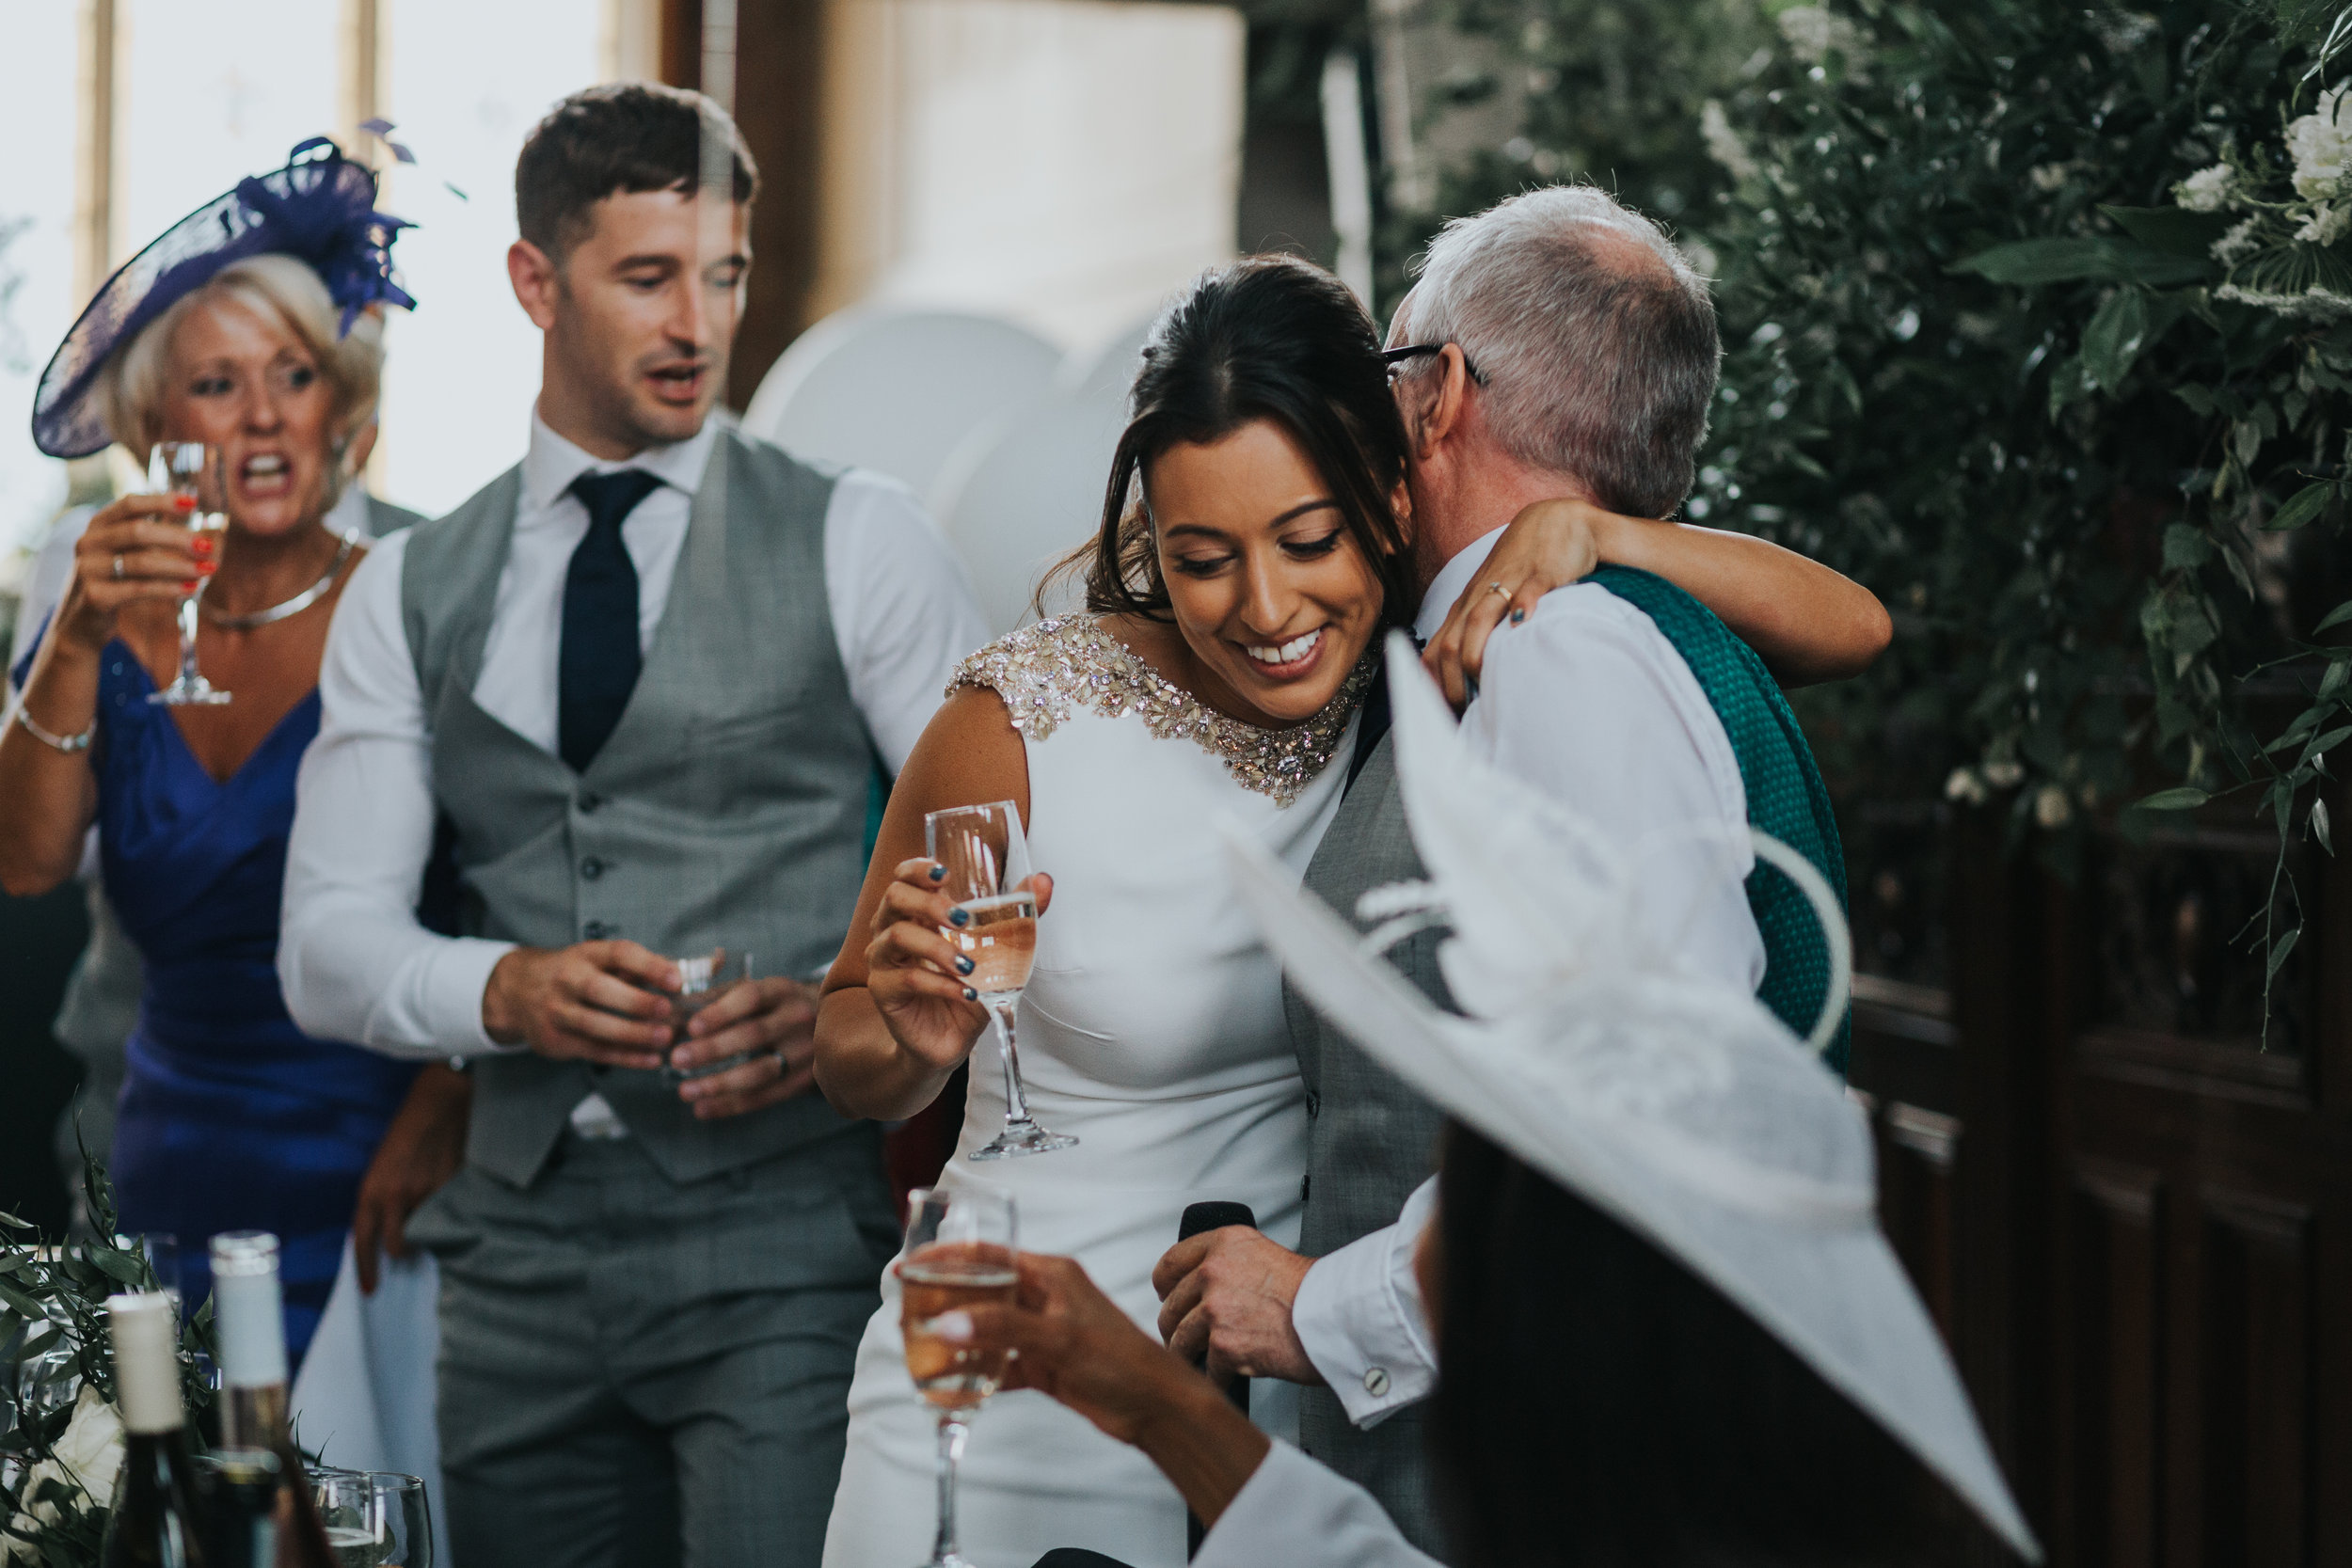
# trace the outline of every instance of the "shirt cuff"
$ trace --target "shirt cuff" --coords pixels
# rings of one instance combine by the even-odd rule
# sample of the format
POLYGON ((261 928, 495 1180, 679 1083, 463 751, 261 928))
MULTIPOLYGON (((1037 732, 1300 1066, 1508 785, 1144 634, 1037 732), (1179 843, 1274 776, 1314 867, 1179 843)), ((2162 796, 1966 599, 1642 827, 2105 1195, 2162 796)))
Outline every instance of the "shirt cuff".
POLYGON ((1436 1184, 1434 1178, 1413 1193, 1396 1223, 1314 1261, 1302 1282, 1293 1304, 1293 1324, 1305 1351, 1355 1424, 1365 1429, 1429 1395, 1436 1384, 1436 1362, 1413 1262, 1420 1237, 1434 1206, 1436 1184))
POLYGON ((505 1053, 528 1048, 492 1041, 484 1024, 482 1002, 493 969, 517 943, 473 938, 446 939, 434 952, 422 978, 420 1011, 439 1053, 461 1058, 482 1054, 505 1053))
POLYGON ((1191 1568, 1264 1568, 1267 1563, 1344 1565, 1348 1568, 1440 1568, 1411 1545, 1370 1494, 1278 1439, 1204 1540, 1191 1568))

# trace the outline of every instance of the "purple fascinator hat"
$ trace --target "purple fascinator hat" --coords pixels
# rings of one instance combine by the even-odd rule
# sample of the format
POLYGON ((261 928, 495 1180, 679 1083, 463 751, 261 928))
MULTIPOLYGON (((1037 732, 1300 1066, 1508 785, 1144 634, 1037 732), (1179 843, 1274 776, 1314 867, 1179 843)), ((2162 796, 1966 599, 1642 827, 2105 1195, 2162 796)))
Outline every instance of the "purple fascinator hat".
POLYGON ((295 145, 284 168, 248 179, 175 224, 111 276, 78 319, 43 372, 34 402, 31 431, 41 452, 69 459, 101 451, 113 439, 93 393, 109 356, 176 303, 236 261, 262 254, 290 254, 315 270, 342 311, 340 331, 347 333, 359 311, 377 303, 413 309, 416 302, 392 280, 389 247, 406 222, 375 211, 376 179, 370 169, 346 158, 323 135, 295 145))

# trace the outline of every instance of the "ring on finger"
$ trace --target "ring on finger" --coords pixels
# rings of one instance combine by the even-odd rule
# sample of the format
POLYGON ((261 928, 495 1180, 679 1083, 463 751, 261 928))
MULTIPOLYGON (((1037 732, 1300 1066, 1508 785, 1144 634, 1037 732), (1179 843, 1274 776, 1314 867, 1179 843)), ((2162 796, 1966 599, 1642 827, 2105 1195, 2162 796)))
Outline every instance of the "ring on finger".
POLYGON ((119 581, 123 579, 125 576, 124 560, 122 554, 117 553, 112 557, 111 572, 112 578, 119 581))
POLYGON ((1509 595, 1510 591, 1501 581, 1490 581, 1486 588, 1488 593, 1509 595))

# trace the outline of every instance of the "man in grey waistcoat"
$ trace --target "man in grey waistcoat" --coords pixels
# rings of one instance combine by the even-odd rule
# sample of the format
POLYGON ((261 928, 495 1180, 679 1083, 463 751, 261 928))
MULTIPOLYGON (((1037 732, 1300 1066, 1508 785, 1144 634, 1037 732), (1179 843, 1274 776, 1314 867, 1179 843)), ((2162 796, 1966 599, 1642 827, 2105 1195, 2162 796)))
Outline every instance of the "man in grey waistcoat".
MULTIPOLYGON (((1523 506, 1555 498, 1584 499, 1632 517, 1669 517, 1687 492, 1717 372, 1717 328, 1705 283, 1656 228, 1595 189, 1560 187, 1528 193, 1445 230, 1391 328, 1399 399, 1413 444, 1412 529, 1423 596, 1413 630, 1425 642, 1481 572, 1497 537, 1523 506)), ((1418 1405, 1434 1388, 1437 1358, 1410 1260, 1435 1200, 1436 1143, 1443 1116, 1286 990, 1290 1023, 1307 1089, 1311 1143, 1300 1254, 1236 1227, 1173 1248, 1156 1271, 1169 1343, 1212 1368, 1302 1382, 1301 1448, 1371 1491, 1422 1551, 1449 1556, 1425 1467, 1418 1405)), ((1599 584, 1559 589, 1490 641, 1463 732, 1486 759, 1574 806, 1619 845, 1660 833, 1660 849, 1644 862, 1653 909, 1684 924, 1677 943, 1692 964, 1756 989, 1765 952, 1740 884, 1754 859, 1674 833, 1693 824, 1717 824, 1745 846, 1747 823, 1740 760, 1691 668, 1649 617, 1599 584)), ((1383 704, 1368 703, 1347 793, 1306 875, 1308 889, 1351 918, 1366 890, 1422 877, 1392 769, 1383 704)), ((1426 929, 1388 953, 1406 976, 1440 1006, 1454 1006, 1436 957, 1443 932, 1426 929)), ((1518 583, 1480 585, 1509 599, 1518 583)))
POLYGON ((462 1059, 477 1080, 465 1167, 407 1227, 442 1268, 439 1429, 453 1553, 464 1567, 816 1564, 841 1461, 853 1352, 897 1237, 874 1126, 838 1118, 810 1088, 811 987, 843 939, 865 867, 868 813, 985 625, 946 542, 902 485, 803 464, 714 417, 742 301, 755 171, 731 119, 700 95, 635 83, 591 89, 562 102, 528 138, 516 168, 516 296, 544 336, 542 381, 524 460, 451 515, 387 541, 355 572, 331 632, 321 678, 323 722, 300 778, 279 966, 290 1009, 306 1029, 402 1055, 462 1059), (755 975, 698 1013, 672 1050, 680 958, 748 955, 755 975), (413 915, 437 834, 456 873, 460 937, 434 936, 413 915))

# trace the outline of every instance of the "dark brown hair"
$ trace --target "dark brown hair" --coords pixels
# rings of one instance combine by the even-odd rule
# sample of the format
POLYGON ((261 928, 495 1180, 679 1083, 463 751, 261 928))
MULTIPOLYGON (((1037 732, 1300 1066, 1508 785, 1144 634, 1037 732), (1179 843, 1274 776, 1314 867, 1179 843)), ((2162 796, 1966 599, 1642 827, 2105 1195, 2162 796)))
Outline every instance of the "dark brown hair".
POLYGON ((748 205, 757 195, 757 167, 735 123, 715 103, 698 92, 635 81, 587 88, 564 99, 532 129, 515 167, 516 211, 520 236, 557 261, 586 233, 594 205, 612 195, 660 191, 692 192, 700 181, 704 132, 729 148, 734 202, 748 205))
POLYGON ((1269 255, 1248 258, 1201 277, 1153 325, 1131 395, 1132 417, 1115 450, 1098 537, 1063 562, 1053 578, 1083 571, 1088 610, 1168 619, 1170 602, 1160 569, 1141 477, 1152 459, 1173 445, 1215 442, 1260 418, 1277 421, 1297 441, 1333 493, 1345 528, 1384 586, 1383 626, 1408 621, 1417 607, 1410 551, 1391 507, 1391 492, 1406 472, 1408 440, 1390 388, 1376 329, 1353 294, 1332 276, 1295 257, 1269 255))
POLYGON ((1954 1503, 1906 1449, 1738 1306, 1642 1236, 1458 1122, 1447 1129, 1439 1195, 1437 1325, 1441 1372, 1425 1428, 1454 1561, 1467 1568, 1677 1568, 1698 1563, 1759 1568, 1874 1568, 1926 1562, 1935 1535, 1951 1535, 1954 1503))

